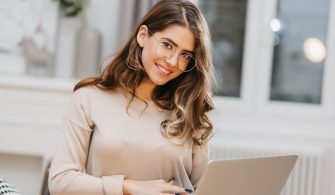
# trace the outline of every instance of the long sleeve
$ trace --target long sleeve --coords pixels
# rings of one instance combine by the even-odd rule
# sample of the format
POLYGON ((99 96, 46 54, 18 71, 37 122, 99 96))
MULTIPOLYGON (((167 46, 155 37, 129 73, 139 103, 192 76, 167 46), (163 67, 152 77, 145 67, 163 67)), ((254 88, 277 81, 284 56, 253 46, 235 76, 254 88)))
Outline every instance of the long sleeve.
POLYGON ((205 146, 199 146, 193 145, 192 148, 192 169, 191 173, 190 180, 195 190, 206 166, 208 162, 209 158, 209 148, 207 143, 205 146))
POLYGON ((82 89, 75 92, 66 112, 62 128, 62 133, 55 153, 52 160, 49 179, 49 189, 52 194, 67 194, 65 195, 78 194, 83 195, 88 194, 97 195, 101 194, 114 195, 122 195, 122 188, 124 177, 123 175, 115 175, 96 177, 89 175, 85 173, 85 166, 87 162, 89 148, 90 146, 90 142, 94 127, 94 123, 90 118, 90 114, 89 99, 82 89))

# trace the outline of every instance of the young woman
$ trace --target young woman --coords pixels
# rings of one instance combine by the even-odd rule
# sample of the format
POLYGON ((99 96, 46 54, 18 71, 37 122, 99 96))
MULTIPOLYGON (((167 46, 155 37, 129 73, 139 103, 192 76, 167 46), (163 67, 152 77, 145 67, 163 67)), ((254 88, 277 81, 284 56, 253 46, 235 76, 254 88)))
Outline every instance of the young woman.
POLYGON ((208 141, 213 128, 207 113, 213 109, 212 94, 212 73, 211 42, 207 24, 203 16, 196 6, 187 0, 162 0, 152 7, 139 24, 122 50, 116 54, 100 76, 80 81, 75 87, 73 97, 64 118, 63 133, 50 168, 49 187, 52 194, 111 194, 115 195, 128 194, 144 195, 171 194, 187 194, 195 189, 208 160, 208 141))

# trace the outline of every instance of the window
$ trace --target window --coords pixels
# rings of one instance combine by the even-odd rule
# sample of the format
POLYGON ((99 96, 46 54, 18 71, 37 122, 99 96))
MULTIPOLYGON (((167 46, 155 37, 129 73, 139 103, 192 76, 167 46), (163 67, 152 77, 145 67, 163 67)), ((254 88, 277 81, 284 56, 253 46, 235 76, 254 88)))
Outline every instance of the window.
POLYGON ((324 65, 327 53, 327 36, 329 12, 329 0, 309 0, 308 3, 304 0, 279 0, 277 3, 277 16, 271 20, 271 28, 274 34, 272 75, 271 84, 271 100, 309 103, 320 104, 321 102, 324 65))
POLYGON ((248 112, 264 114, 276 114, 290 116, 297 116, 317 118, 335 118, 335 56, 329 54, 334 53, 335 48, 332 44, 335 40, 335 0, 220 0, 197 0, 198 3, 210 25, 214 46, 214 60, 216 71, 220 77, 220 85, 215 98, 219 110, 238 112, 248 112))
POLYGON ((240 96, 243 54, 246 14, 246 10, 247 0, 213 0, 209 1, 203 0, 198 2, 203 11, 209 23, 212 35, 214 50, 213 57, 214 55, 214 63, 216 71, 218 75, 220 84, 215 94, 223 96, 240 97, 240 96))

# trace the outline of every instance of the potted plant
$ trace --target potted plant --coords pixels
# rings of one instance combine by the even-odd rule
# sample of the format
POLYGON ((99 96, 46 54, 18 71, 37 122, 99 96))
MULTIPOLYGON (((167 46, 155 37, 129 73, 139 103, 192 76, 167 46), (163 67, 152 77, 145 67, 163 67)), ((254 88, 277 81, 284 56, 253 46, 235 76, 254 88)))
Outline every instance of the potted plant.
POLYGON ((63 15, 67 17, 75 17, 79 15, 83 12, 84 9, 87 4, 87 0, 55 0, 53 1, 58 1, 60 5, 60 9, 63 15))
POLYGON ((101 37, 100 33, 95 29, 89 28, 86 22, 86 16, 85 9, 88 4, 88 0, 54 0, 59 2, 61 19, 60 24, 60 28, 58 54, 55 72, 57 77, 71 78, 75 77, 80 78, 92 75, 97 73, 99 69, 97 65, 100 59, 101 37))
POLYGON ((78 32, 85 24, 85 15, 84 11, 87 4, 87 0, 53 0, 58 3, 59 9, 59 23, 58 36, 57 53, 55 67, 54 71, 56 77, 67 78, 73 78, 74 73, 75 69, 75 64, 76 58, 75 60, 77 45, 77 36, 78 32))

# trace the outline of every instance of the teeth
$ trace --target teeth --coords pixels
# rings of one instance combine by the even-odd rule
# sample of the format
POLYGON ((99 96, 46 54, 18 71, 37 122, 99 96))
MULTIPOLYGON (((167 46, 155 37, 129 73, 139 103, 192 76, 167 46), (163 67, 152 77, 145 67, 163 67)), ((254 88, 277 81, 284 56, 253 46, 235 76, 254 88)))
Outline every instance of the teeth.
POLYGON ((159 66, 158 65, 159 70, 166 74, 172 73, 171 72, 164 69, 163 67, 159 66))

